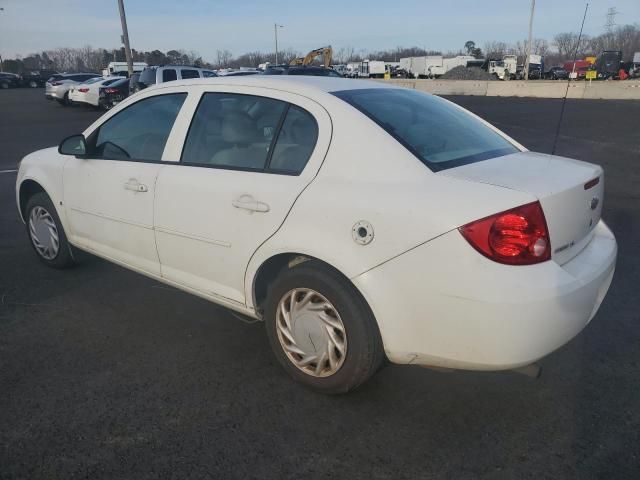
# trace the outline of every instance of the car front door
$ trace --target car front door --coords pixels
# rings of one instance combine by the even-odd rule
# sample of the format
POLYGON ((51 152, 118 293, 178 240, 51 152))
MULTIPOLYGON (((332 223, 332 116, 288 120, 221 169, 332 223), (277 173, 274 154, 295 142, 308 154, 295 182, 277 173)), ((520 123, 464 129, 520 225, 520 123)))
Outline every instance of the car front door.
POLYGON ((154 275, 159 275, 160 271, 153 229, 153 213, 155 182, 162 165, 163 152, 179 111, 187 95, 184 91, 148 96, 114 113, 87 135, 88 154, 86 158, 70 157, 65 164, 63 178, 65 208, 70 227, 69 235, 72 243, 127 266, 154 275))
POLYGON ((306 98, 273 90, 245 87, 227 87, 224 93, 204 91, 188 130, 184 131, 184 149, 173 153, 181 162, 167 164, 158 175, 156 187, 155 223, 156 239, 163 277, 219 300, 245 305, 244 275, 250 258, 260 245, 280 228, 296 199, 315 176, 325 156, 331 136, 331 121, 325 110, 316 103, 306 98))

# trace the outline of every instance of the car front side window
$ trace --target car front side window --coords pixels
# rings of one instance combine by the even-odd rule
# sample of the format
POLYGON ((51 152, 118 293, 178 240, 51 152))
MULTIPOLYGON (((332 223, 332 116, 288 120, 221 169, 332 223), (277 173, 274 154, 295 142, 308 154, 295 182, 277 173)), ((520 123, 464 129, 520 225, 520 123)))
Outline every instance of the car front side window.
POLYGON ((117 160, 129 160, 160 161, 168 138, 176 118, 187 95, 186 93, 176 93, 153 96, 143 99, 128 107, 105 122, 91 135, 88 142, 90 146, 90 157, 117 160))

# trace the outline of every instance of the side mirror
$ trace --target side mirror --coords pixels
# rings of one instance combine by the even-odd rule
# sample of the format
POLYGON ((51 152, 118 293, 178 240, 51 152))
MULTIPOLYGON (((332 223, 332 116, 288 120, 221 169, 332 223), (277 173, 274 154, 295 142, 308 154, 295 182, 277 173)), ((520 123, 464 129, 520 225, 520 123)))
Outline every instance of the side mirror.
POLYGON ((85 137, 81 134, 76 134, 78 135, 73 135, 66 138, 61 142, 58 148, 58 152, 63 155, 85 156, 87 153, 87 146, 85 137))

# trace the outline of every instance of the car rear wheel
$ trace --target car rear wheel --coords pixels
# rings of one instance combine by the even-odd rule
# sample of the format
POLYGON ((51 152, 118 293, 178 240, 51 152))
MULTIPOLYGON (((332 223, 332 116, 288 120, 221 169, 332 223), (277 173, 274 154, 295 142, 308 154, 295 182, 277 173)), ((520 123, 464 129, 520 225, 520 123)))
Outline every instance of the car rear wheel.
POLYGON ((376 320, 366 302, 352 284, 340 274, 322 263, 310 260, 282 272, 270 287, 265 305, 264 316, 269 340, 276 357, 287 372, 297 381, 320 393, 332 394, 348 392, 362 384, 378 370, 384 361, 384 352, 376 320))
POLYGON ((0 88, 4 89, 8 89, 9 88, 9 84, 5 82, 1 82, 3 83, 0 83, 0 88))
POLYGON ((29 82, 29 87, 32 88, 37 88, 38 86, 37 82, 33 80, 29 82))
POLYGON ((55 268, 65 268, 73 265, 74 261, 71 252, 71 248, 55 208, 47 194, 41 192, 33 195, 27 202, 25 210, 26 215, 27 231, 33 247, 40 260, 48 266, 55 268))
POLYGON ((58 101, 62 106, 66 106, 70 105, 69 94, 67 91, 64 95, 62 100, 58 100, 58 101))

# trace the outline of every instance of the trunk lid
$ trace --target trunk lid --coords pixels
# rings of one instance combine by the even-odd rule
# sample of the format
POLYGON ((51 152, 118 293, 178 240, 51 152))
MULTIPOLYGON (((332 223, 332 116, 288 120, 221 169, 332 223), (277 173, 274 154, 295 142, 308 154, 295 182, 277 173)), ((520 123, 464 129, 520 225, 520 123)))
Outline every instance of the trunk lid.
POLYGON ((437 174, 480 183, 484 183, 528 193, 536 197, 540 202, 544 212, 549 232, 553 259, 560 264, 566 263, 576 255, 589 243, 594 229, 601 217, 604 186, 603 170, 600 166, 567 158, 531 152, 521 152, 442 171, 437 174))

